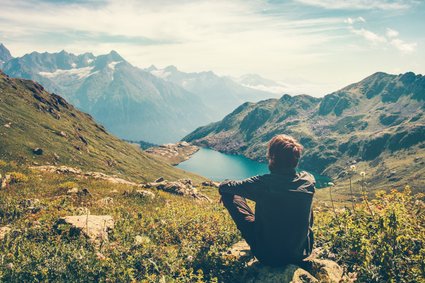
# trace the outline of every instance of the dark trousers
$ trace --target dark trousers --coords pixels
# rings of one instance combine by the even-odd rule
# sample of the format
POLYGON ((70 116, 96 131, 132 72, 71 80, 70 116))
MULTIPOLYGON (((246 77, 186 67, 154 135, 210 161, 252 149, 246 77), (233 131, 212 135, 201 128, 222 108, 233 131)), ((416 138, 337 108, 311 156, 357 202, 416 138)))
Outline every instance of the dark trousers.
POLYGON ((222 194, 222 201, 225 207, 234 221, 239 231, 241 232, 242 236, 250 246, 253 250, 255 246, 255 214, 248 205, 245 198, 237 195, 222 194))

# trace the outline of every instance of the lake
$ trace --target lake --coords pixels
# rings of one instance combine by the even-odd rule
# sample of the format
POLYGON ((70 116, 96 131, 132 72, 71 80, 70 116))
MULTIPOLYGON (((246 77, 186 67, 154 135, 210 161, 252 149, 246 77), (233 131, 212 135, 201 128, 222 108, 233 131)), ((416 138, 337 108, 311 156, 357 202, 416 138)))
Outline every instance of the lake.
MULTIPOLYGON (((241 180, 252 176, 270 173, 267 164, 255 161, 239 155, 232 155, 223 153, 207 148, 200 148, 192 157, 176 166, 181 169, 202 175, 214 181, 222 181, 226 179, 237 180, 241 180)), ((316 177, 317 187, 322 187, 326 185, 326 183, 331 181, 330 178, 310 172, 316 177)))

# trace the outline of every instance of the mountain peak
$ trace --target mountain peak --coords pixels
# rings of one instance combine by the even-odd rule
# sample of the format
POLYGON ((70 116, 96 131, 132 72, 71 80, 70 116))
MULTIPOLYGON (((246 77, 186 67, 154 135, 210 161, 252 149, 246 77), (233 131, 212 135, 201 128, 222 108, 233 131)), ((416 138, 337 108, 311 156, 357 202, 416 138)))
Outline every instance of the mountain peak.
POLYGON ((169 65, 171 66, 167 66, 164 70, 170 72, 174 72, 178 71, 177 67, 173 65, 169 65))
POLYGON ((111 50, 108 55, 108 57, 109 57, 114 61, 120 61, 124 60, 115 50, 111 50))
POLYGON ((13 59, 13 57, 10 52, 3 44, 4 43, 0 43, 0 66, 2 62, 6 62, 12 59, 13 59))

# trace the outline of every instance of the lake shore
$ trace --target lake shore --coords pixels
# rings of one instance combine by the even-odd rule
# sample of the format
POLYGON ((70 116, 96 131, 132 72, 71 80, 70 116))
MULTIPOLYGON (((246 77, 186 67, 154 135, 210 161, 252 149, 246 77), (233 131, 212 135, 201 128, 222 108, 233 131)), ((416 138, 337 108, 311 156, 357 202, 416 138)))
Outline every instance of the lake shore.
POLYGON ((156 147, 152 147, 145 150, 146 153, 157 156, 164 161, 174 166, 179 164, 187 160, 201 148, 186 142, 179 142, 174 144, 172 143, 161 145, 156 147))

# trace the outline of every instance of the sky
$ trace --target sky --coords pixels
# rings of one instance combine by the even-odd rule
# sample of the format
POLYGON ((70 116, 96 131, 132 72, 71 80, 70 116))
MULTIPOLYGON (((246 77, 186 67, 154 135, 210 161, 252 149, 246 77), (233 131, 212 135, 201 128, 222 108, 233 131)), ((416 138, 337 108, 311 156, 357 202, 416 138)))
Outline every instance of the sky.
POLYGON ((425 74, 425 0, 268 0, 215 0, 138 0, 94 0, 90 1, 74 0, 46 0, 42 1, 0 0, 0 40, 11 52, 13 56, 21 56, 32 51, 45 52, 57 52, 64 50, 76 54, 91 52, 98 56, 114 49, 131 64, 144 68, 153 65, 162 68, 172 64, 187 72, 213 71, 217 74, 236 77, 249 73, 255 73, 267 78, 284 83, 295 94, 300 93, 321 96, 358 81, 378 71, 396 74, 412 71, 418 74, 425 74))

